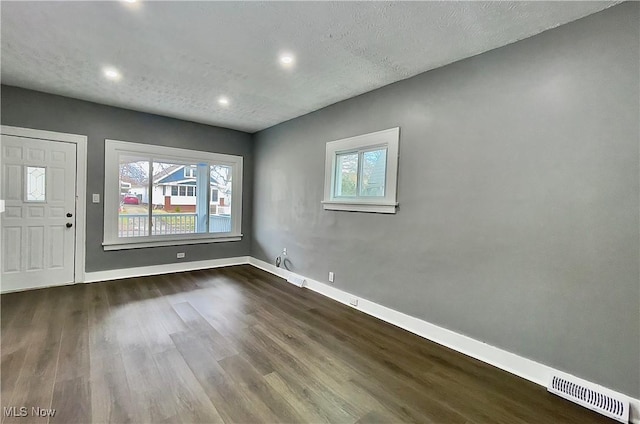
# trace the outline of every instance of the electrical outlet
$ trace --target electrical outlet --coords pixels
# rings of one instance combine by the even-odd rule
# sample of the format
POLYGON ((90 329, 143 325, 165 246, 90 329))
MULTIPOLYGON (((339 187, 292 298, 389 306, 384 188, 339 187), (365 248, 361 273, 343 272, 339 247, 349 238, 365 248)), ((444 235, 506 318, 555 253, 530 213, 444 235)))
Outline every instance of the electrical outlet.
POLYGON ((286 256, 287 254, 287 248, 283 248, 282 254, 284 255, 282 256, 286 256))
POLYGON ((177 258, 180 259, 185 258, 185 254, 184 252, 180 252, 178 253, 177 254, 177 258))
POLYGON ((92 202, 95 203, 100 203, 100 194, 96 193, 95 193, 93 194, 92 195, 92 202))
POLYGON ((349 301, 350 305, 355 306, 359 305, 358 304, 358 299, 356 298, 350 298, 349 301))
POLYGON ((333 283, 334 281, 334 272, 329 272, 328 278, 329 282, 333 283))

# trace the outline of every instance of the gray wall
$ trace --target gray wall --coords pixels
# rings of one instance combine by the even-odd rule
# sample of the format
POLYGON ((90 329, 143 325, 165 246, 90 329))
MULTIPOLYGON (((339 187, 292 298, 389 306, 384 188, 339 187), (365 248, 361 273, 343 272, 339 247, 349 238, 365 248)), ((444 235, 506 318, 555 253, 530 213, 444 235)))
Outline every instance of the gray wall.
POLYGON ((639 3, 627 3, 526 40, 408 79, 256 133, 253 256, 269 262, 286 246, 294 272, 325 282, 329 271, 335 271, 336 287, 389 307, 640 398, 639 165, 639 3), (324 211, 322 207, 325 142, 397 126, 401 126, 398 214, 390 215, 324 211))
POLYGON ((253 160, 251 134, 117 108, 3 85, 1 89, 1 124, 77 134, 88 136, 88 171, 87 188, 88 192, 87 215, 86 272, 161 264, 183 261, 193 261, 249 255, 251 246, 253 160), (238 242, 220 243, 114 251, 105 252, 102 247, 103 231, 103 203, 97 204, 90 203, 91 193, 100 193, 102 201, 104 188, 104 142, 107 138, 112 139, 222 153, 244 156, 243 195, 243 240, 238 242), (175 259, 178 251, 187 253, 185 259, 175 259))

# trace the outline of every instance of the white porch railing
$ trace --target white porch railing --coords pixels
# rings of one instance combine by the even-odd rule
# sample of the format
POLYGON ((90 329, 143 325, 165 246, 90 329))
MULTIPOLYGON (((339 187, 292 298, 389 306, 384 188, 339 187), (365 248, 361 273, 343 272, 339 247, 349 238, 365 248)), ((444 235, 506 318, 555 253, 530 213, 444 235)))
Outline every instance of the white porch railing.
MULTIPOLYGON (((152 215, 152 220, 151 235, 191 234, 196 232, 196 213, 173 213, 171 214, 162 214, 152 215)), ((149 216, 146 214, 121 214, 119 217, 119 237, 137 237, 149 235, 149 216)), ((209 220, 209 233, 231 232, 231 217, 227 215, 210 215, 209 220)))

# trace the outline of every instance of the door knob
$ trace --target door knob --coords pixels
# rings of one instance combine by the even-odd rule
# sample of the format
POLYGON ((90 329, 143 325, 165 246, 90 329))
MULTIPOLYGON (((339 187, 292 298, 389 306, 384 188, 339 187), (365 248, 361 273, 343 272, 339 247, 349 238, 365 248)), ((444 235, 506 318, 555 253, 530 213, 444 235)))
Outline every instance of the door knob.
POLYGON ((71 223, 66 223, 66 227, 69 228, 70 228, 74 225, 71 223))
POLYGON ((67 217, 71 217, 74 215, 71 213, 67 213, 66 215, 67 217))

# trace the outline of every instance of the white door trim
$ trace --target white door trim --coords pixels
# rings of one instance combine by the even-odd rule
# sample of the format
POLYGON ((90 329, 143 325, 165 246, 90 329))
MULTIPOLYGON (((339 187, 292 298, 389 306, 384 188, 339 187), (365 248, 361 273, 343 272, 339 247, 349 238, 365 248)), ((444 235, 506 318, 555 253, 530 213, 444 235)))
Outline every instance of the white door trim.
POLYGON ((85 251, 86 229, 86 191, 87 169, 87 136, 17 127, 2 125, 0 128, 0 134, 5 135, 46 140, 75 143, 77 151, 76 176, 76 221, 75 256, 74 283, 80 283, 85 281, 85 251))

